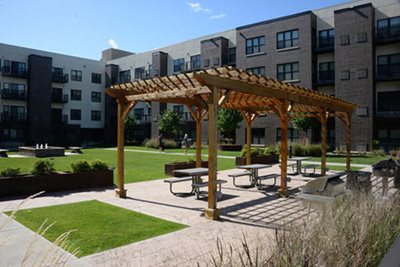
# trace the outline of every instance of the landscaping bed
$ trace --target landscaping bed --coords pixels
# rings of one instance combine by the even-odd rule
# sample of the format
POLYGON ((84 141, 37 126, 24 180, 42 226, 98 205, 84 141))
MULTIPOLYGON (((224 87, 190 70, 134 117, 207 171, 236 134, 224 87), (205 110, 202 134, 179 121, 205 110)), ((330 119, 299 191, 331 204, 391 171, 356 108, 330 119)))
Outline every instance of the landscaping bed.
MULTIPOLYGON (((269 155, 263 155, 251 156, 251 164, 272 164, 279 163, 279 155, 277 154, 273 154, 269 155)), ((248 164, 246 162, 246 157, 237 157, 236 156, 235 161, 236 166, 244 165, 248 164)))
POLYGON ((241 151, 243 146, 241 145, 225 144, 220 144, 219 146, 219 150, 224 151, 241 151))

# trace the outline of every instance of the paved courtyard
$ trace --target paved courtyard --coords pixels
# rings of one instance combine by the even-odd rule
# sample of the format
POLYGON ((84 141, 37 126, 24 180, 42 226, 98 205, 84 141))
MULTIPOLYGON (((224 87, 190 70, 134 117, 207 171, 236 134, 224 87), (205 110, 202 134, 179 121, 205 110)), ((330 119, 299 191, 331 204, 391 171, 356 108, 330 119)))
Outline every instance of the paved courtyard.
MULTIPOLYGON (((217 203, 222 210, 221 221, 209 221, 204 218, 203 212, 207 204, 206 198, 197 200, 195 196, 174 196, 169 191, 169 185, 160 180, 130 184, 126 185, 129 197, 125 199, 116 198, 112 188, 87 191, 64 192, 48 194, 29 200, 22 204, 20 208, 49 206, 95 199, 110 204, 190 226, 182 230, 84 257, 77 258, 54 246, 50 242, 34 233, 15 221, 11 221, 2 226, 9 219, 4 215, 0 216, 0 258, 3 266, 19 266, 27 252, 30 256, 27 260, 27 264, 40 261, 50 264, 54 263, 52 255, 57 255, 55 262, 61 263, 67 260, 74 266, 191 266, 198 264, 202 266, 212 265, 212 256, 218 258, 217 242, 221 242, 225 253, 229 253, 232 246, 234 259, 239 260, 238 250, 244 238, 249 242, 251 248, 257 246, 266 253, 274 237, 274 231, 306 216, 309 212, 296 198, 279 198, 276 194, 278 187, 271 187, 264 190, 260 190, 253 188, 240 188, 233 186, 232 181, 227 175, 236 171, 230 170, 218 172, 218 178, 229 181, 222 186, 223 198, 217 203)), ((0 210, 4 211, 13 209, 20 205, 21 200, 0 199, 0 210)), ((293 194, 309 179, 301 176, 295 176, 288 185, 293 194)), ((268 173, 279 173, 279 166, 275 165, 271 168, 260 170, 261 175, 268 173)), ((190 182, 176 184, 176 190, 187 191, 190 187, 190 182)), ((247 178, 238 178, 237 182, 248 182, 247 178)), ((272 183, 269 179, 265 184, 272 183)))

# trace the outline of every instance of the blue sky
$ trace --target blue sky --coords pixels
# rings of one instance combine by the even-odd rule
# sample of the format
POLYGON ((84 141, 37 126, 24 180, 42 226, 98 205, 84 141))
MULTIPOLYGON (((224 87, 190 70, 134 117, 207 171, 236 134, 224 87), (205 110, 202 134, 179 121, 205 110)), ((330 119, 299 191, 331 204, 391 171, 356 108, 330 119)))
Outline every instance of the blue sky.
POLYGON ((300 12, 324 7, 350 1, 342 0, 282 0, 278 1, 264 0, 204 0, 200 1, 194 0, 183 1, 179 0, 71 0, 0 0, 1 27, 0 36, 0 42, 15 45, 94 59, 99 59, 103 50, 113 46, 132 52, 141 52, 209 34, 260 21, 300 12))

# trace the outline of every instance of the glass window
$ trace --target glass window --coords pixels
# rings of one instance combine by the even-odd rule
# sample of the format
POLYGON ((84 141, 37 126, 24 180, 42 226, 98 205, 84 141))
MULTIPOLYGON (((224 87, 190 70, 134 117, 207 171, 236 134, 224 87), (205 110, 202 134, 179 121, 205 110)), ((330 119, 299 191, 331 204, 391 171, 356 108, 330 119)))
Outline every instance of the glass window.
POLYGON ((194 70, 200 70, 201 68, 201 55, 194 55, 196 56, 191 56, 191 69, 194 70))
POLYGON ((180 114, 181 115, 182 115, 184 111, 183 110, 183 106, 181 105, 174 105, 173 107, 173 111, 174 111, 180 114))
POLYGON ((71 92, 71 100, 73 100, 80 101, 82 97, 82 91, 80 90, 72 89, 71 92))
POLYGON ((277 65, 277 79, 280 80, 284 81, 297 80, 299 79, 299 66, 298 62, 294 62, 294 63, 281 64, 277 65))
POLYGON ((378 112, 399 112, 400 110, 400 91, 394 91, 390 92, 378 92, 377 96, 377 100, 378 104, 377 103, 378 112))
POLYGON ((91 120, 94 121, 101 121, 101 111, 97 110, 92 110, 91 113, 91 120))
POLYGON ((82 71, 76 70, 71 70, 71 80, 76 81, 82 81, 82 71))
POLYGON ((383 19, 381 19, 377 21, 377 37, 380 38, 384 38, 391 37, 400 36, 400 16, 396 17, 389 18, 383 19))
MULTIPOLYGON (((297 140, 299 137, 299 133, 296 129, 292 128, 288 128, 288 141, 292 142, 297 140)), ((279 142, 281 141, 281 128, 277 128, 276 131, 276 141, 279 142)))
POLYGON ((126 70, 124 71, 120 71, 119 74, 119 82, 123 83, 128 82, 132 79, 131 78, 130 70, 126 70))
POLYGON ((265 52, 265 38, 264 36, 260 36, 254 38, 246 39, 246 55, 248 55, 265 52))
POLYGON ((319 31, 319 36, 318 40, 319 46, 320 48, 333 47, 334 47, 334 42, 335 30, 333 29, 329 29, 325 30, 319 31))
POLYGON ((135 120, 137 120, 141 121, 144 115, 144 109, 142 108, 137 108, 133 110, 133 112, 135 120))
POLYGON ((318 71, 319 79, 320 81, 329 80, 334 80, 335 78, 335 74, 334 69, 335 71, 335 65, 333 61, 331 62, 327 62, 319 63, 319 73, 318 71))
POLYGON ((92 92, 91 95, 91 101, 94 102, 101 102, 101 92, 92 92))
POLYGON ((299 36, 297 28, 296 30, 294 30, 282 32, 277 33, 277 49, 280 49, 292 47, 297 47, 299 43, 299 36))
POLYGON ((134 74, 135 80, 144 79, 145 77, 145 68, 144 66, 142 67, 135 68, 134 74))
POLYGON ((233 48, 229 48, 228 53, 228 64, 234 64, 236 61, 236 47, 231 47, 233 48))
POLYGON ((77 109, 71 109, 70 112, 70 119, 73 120, 81 120, 81 110, 77 109))
POLYGON ((245 69, 248 71, 254 74, 258 75, 265 76, 265 67, 254 67, 256 68, 251 68, 245 69))
POLYGON ((100 73, 92 73, 92 78, 91 76, 92 80, 91 79, 92 83, 101 84, 102 76, 100 73))
POLYGON ((180 72, 184 71, 184 62, 185 64, 184 58, 181 58, 173 60, 173 66, 174 72, 180 72))

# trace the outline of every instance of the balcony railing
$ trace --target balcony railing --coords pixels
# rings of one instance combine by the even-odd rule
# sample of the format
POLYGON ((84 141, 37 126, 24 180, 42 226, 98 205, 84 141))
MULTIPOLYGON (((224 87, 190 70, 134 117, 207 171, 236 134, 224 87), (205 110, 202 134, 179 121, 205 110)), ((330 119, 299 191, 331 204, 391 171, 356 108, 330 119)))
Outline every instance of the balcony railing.
POLYGON ((52 103, 68 103, 68 95, 66 94, 53 94, 52 97, 52 103))
POLYGON ((3 99, 20 100, 26 100, 26 91, 24 90, 17 90, 3 89, 1 92, 1 98, 3 99))
POLYGON ((59 83, 67 83, 69 80, 69 75, 67 74, 62 73, 58 72, 52 72, 52 82, 59 83))
POLYGON ((151 122, 151 117, 150 113, 149 115, 145 114, 147 115, 137 116, 135 116, 135 119, 136 123, 140 124, 144 123, 148 123, 151 122))
POLYGON ((318 47, 317 51, 320 52, 332 52, 334 49, 334 36, 330 36, 328 37, 319 37, 318 40, 318 47))
POLYGON ((376 75, 377 80, 396 80, 400 79, 400 63, 396 64, 378 65, 377 68, 377 77, 376 75))
POLYGON ((2 112, 1 115, 1 120, 4 121, 14 122, 19 121, 21 122, 26 120, 26 113, 16 113, 2 112))
POLYGON ((318 74, 318 85, 329 85, 334 84, 335 80, 335 72, 333 71, 319 71, 318 74))
POLYGON ((378 43, 382 43, 398 41, 400 40, 400 26, 393 26, 389 27, 376 29, 376 40, 378 43))
POLYGON ((21 78, 28 78, 29 72, 28 74, 28 70, 24 69, 14 69, 9 66, 3 66, 2 69, 2 74, 3 76, 7 76, 21 78))

